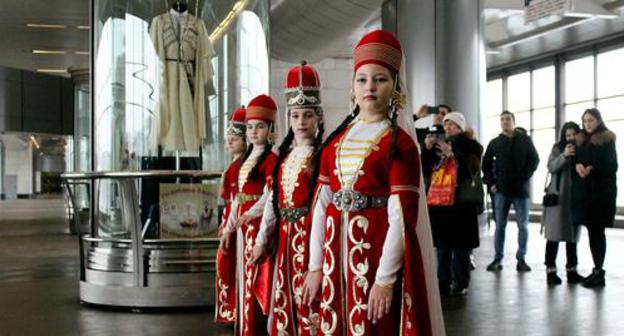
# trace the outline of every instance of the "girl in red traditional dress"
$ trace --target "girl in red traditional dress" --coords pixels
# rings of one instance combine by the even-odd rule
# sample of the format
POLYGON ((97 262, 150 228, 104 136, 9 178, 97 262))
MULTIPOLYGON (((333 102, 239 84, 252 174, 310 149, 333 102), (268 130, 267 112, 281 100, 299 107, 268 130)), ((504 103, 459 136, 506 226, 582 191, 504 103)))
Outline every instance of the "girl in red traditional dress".
POLYGON ((320 95, 320 83, 317 70, 303 62, 300 66, 293 67, 288 73, 286 83, 286 99, 288 110, 289 130, 279 149, 279 154, 273 174, 273 191, 270 199, 265 208, 260 233, 254 249, 254 260, 259 262, 269 249, 269 241, 277 241, 276 266, 272 305, 269 328, 271 335, 318 335, 318 305, 311 307, 302 303, 302 293, 304 277, 308 269, 311 216, 310 206, 318 174, 319 149, 323 139, 323 120, 320 95), (277 223, 278 232, 274 232, 277 223))
MULTIPOLYGON (((219 228, 219 237, 226 226, 232 206, 232 202, 235 198, 238 191, 237 187, 238 175, 240 167, 242 163, 242 157, 246 149, 246 139, 245 108, 242 107, 233 112, 230 118, 230 123, 227 130, 227 148, 232 158, 232 162, 222 176, 222 184, 220 190, 220 196, 224 202, 225 206, 222 218, 222 223, 219 228)), ((234 248, 236 240, 234 235, 230 235, 228 244, 229 250, 224 249, 221 245, 217 252, 216 277, 215 322, 227 324, 231 324, 236 322, 236 273, 231 270, 236 270, 236 252, 234 248)))
POLYGON ((412 114, 402 110, 405 100, 399 80, 402 63, 402 49, 398 40, 388 32, 377 30, 365 35, 354 50, 353 111, 326 140, 322 154, 318 187, 314 207, 310 246, 309 270, 304 288, 304 301, 313 302, 320 288, 321 335, 444 335, 441 319, 431 314, 440 314, 439 300, 431 303, 430 288, 438 296, 437 282, 426 274, 436 274, 432 266, 433 250, 430 236, 423 246, 416 226, 429 225, 418 216, 423 206, 419 155, 412 123, 407 122, 412 114))
POLYGON ((231 233, 237 232, 238 305, 237 310, 238 314, 237 333, 241 335, 267 335, 267 317, 269 313, 271 288, 273 281, 273 271, 274 265, 273 258, 267 258, 257 266, 251 262, 252 252, 258 233, 263 210, 268 198, 273 169, 277 157, 272 151, 272 147, 269 141, 275 120, 277 107, 273 99, 266 95, 260 95, 250 101, 247 107, 245 119, 247 128, 246 133, 250 145, 244 157, 239 171, 237 187, 238 193, 235 200, 225 229, 221 238, 221 244, 224 249, 228 249, 231 233))

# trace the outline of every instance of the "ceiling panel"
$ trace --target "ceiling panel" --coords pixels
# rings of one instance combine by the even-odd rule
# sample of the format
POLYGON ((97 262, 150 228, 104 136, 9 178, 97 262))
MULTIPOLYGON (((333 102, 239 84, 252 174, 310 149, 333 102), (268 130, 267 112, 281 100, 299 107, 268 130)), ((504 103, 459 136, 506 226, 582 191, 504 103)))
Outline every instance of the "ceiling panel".
POLYGON ((76 55, 72 52, 79 51, 88 51, 89 31, 75 28, 80 25, 88 25, 89 20, 87 0, 3 0, 0 12, 0 34, 3 42, 0 46, 0 65, 15 68, 34 71, 38 68, 52 68, 65 69, 69 67, 88 67, 88 56, 76 55), (63 50, 68 51, 69 55, 36 55, 32 54, 32 49, 55 50, 63 50), (54 24, 67 25, 67 29, 30 28, 25 25, 29 23, 40 24, 54 24))

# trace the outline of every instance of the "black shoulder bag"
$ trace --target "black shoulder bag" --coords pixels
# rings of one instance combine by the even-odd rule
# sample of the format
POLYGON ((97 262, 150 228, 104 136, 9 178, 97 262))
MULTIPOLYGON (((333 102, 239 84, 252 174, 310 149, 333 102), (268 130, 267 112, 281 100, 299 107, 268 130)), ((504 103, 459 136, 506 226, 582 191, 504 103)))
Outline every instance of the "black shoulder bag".
POLYGON ((546 179, 545 184, 544 192, 545 192, 542 203, 544 207, 553 207, 559 205, 559 191, 560 183, 559 174, 554 175, 549 172, 546 179), (549 176, 552 184, 553 175, 556 179, 556 188, 555 192, 549 192, 549 176))

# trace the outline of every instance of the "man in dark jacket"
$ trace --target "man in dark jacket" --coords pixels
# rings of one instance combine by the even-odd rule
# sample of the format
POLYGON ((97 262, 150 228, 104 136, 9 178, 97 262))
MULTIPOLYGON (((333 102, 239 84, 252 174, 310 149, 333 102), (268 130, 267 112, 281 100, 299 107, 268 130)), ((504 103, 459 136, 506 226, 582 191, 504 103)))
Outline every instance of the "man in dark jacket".
POLYGON ((518 250, 516 255, 518 271, 523 272, 532 270, 525 262, 526 247, 528 238, 528 232, 530 180, 539 163, 539 157, 530 137, 525 133, 515 129, 515 117, 510 111, 503 111, 500 116, 502 133, 488 144, 486 152, 483 158, 482 166, 484 174, 484 181, 488 186, 489 191, 493 194, 496 226, 495 235, 495 257, 493 262, 487 266, 487 271, 497 271, 502 269, 502 261, 504 252, 505 232, 509 210, 512 204, 516 212, 516 218, 518 225, 518 250))

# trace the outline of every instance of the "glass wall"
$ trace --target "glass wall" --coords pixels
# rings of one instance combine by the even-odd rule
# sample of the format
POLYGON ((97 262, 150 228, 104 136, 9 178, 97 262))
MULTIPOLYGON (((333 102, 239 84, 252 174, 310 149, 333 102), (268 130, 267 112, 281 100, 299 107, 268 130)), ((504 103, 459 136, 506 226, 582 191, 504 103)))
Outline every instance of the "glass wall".
MULTIPOLYGON (((541 202, 546 174, 546 164, 551 148, 558 135, 556 125, 561 125, 568 120, 581 124, 581 115, 588 108, 597 107, 601 112, 608 128, 618 134, 624 134, 624 79, 624 46, 602 50, 596 47, 593 51, 570 56, 564 61, 558 61, 553 65, 530 68, 523 71, 499 75, 490 79, 486 85, 485 107, 483 113, 484 127, 482 131, 484 144, 488 142, 500 133, 500 127, 498 117, 501 111, 509 110, 516 115, 516 124, 528 130, 537 148, 540 158, 540 164, 534 176, 532 186, 532 201, 537 204, 541 202), (557 109, 557 85, 556 70, 559 66, 563 79, 560 84, 561 104, 557 109)), ((618 169, 618 207, 624 207, 624 169, 618 169)), ((616 146, 618 151, 624 147, 624 140, 618 136, 616 146)))
MULTIPOLYGON (((176 8, 177 1, 107 0, 93 0, 93 107, 93 138, 92 169, 96 171, 117 171, 195 169, 222 171, 230 161, 225 146, 225 134, 228 116, 235 108, 248 102, 251 97, 269 91, 268 26, 269 0, 196 0, 181 1, 185 8, 176 8)), ((98 209, 100 215, 100 227, 108 227, 111 235, 124 235, 128 230, 121 225, 120 208, 125 196, 116 183, 103 183, 99 186, 98 209)), ((147 203, 141 194, 141 206, 147 203)), ((83 146, 77 138, 76 146, 83 146)))
POLYGON ((555 72, 554 66, 547 66, 535 70, 522 72, 503 78, 494 79, 487 83, 486 92, 486 108, 484 114, 484 143, 488 143, 500 133, 499 115, 504 109, 514 113, 516 121, 516 126, 525 129, 532 138, 538 152, 541 162, 533 177, 531 198, 534 203, 540 203, 543 195, 543 186, 545 182, 547 171, 545 163, 555 140, 555 72), (502 90, 506 81, 507 89, 502 90))

